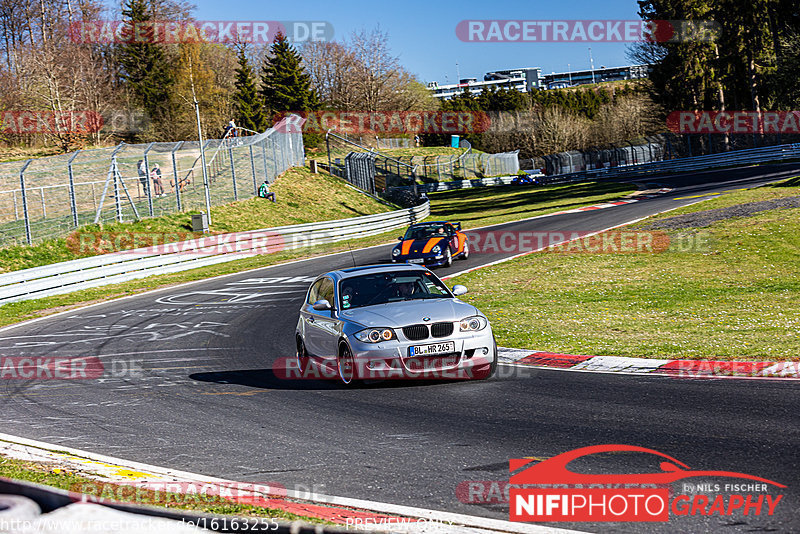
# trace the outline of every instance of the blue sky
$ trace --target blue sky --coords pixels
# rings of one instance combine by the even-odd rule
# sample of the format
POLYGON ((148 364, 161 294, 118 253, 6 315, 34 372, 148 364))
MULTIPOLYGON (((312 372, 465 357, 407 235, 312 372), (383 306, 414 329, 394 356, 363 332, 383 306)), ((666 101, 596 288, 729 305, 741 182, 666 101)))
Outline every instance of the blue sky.
MULTIPOLYGON (((421 81, 456 82, 456 62, 461 76, 481 78, 486 71, 520 67, 541 67, 543 73, 566 71, 569 63, 572 70, 589 69, 588 45, 584 43, 464 43, 456 37, 455 28, 461 20, 566 20, 570 19, 595 20, 637 20, 637 5, 635 0, 555 0, 551 1, 465 0, 448 2, 435 0, 396 0, 364 2, 341 0, 283 0, 279 1, 239 0, 195 0, 197 20, 323 20, 333 24, 336 40, 345 37, 355 30, 379 27, 388 33, 392 50, 405 68, 419 77, 421 81)), ((595 67, 624 65, 630 63, 626 56, 627 43, 596 43, 591 46, 595 67)))

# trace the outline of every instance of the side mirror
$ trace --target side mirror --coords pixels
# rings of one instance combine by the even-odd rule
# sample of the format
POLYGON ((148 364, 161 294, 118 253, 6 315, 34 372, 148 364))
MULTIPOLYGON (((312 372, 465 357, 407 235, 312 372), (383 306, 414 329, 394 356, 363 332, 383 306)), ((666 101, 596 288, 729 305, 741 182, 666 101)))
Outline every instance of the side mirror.
POLYGON ((465 286, 461 285, 457 285, 453 286, 452 291, 455 296, 465 295, 468 291, 468 290, 465 286))
POLYGON ((400 242, 401 241, 404 239, 403 236, 401 236, 397 238, 400 242))
POLYGON ((331 305, 327 300, 323 299, 316 301, 312 306, 313 309, 317 311, 323 311, 330 310, 332 309, 331 305))

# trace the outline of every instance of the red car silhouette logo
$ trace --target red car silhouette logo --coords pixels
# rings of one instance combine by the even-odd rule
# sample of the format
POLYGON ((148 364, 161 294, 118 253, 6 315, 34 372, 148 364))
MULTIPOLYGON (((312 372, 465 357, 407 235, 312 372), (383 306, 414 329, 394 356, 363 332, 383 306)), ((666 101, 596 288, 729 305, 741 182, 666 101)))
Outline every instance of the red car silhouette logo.
POLYGON ((637 446, 606 444, 579 448, 537 463, 520 471, 525 466, 536 461, 532 459, 510 459, 510 483, 515 485, 534 484, 653 484, 662 485, 693 477, 724 477, 741 478, 770 484, 782 488, 787 486, 767 479, 742 473, 727 471, 693 470, 687 465, 670 456, 652 449, 637 446), (587 474, 577 473, 568 469, 568 464, 579 458, 594 454, 608 452, 636 452, 652 454, 661 457, 660 472, 639 474, 587 474))

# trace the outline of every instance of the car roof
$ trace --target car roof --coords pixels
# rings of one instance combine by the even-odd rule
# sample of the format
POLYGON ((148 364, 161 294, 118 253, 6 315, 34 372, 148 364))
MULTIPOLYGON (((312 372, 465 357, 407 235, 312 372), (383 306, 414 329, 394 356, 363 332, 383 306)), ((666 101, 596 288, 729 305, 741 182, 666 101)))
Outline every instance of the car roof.
POLYGON ((448 221, 428 221, 426 222, 416 223, 411 225, 410 227, 424 226, 433 225, 453 224, 448 221))
POLYGON ((367 274, 387 272, 408 271, 430 271, 426 268, 418 265, 399 263, 397 264, 381 264, 348 268, 330 272, 325 274, 329 275, 339 280, 367 274))

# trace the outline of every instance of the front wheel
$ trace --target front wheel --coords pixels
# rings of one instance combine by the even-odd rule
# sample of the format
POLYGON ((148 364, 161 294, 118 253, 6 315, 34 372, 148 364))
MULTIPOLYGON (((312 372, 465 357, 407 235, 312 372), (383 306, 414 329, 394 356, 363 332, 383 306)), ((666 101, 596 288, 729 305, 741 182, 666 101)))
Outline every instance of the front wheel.
POLYGON ((445 254, 445 258, 443 266, 447 268, 448 267, 452 266, 453 260, 452 254, 449 248, 449 246, 446 250, 445 254))
POLYGON ((310 359, 307 351, 304 344, 302 337, 298 336, 296 340, 297 348, 296 357, 301 376, 305 376, 309 371, 310 359))
POLYGON ((355 384, 357 375, 355 361, 351 350, 345 342, 339 344, 339 354, 337 360, 337 366, 339 381, 346 386, 351 386, 355 384))

